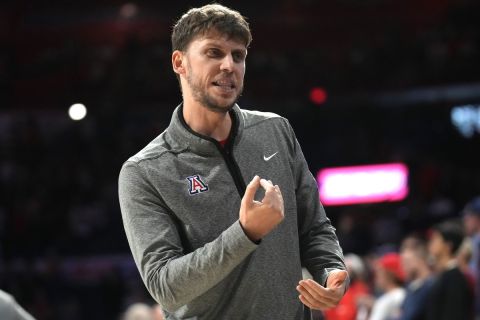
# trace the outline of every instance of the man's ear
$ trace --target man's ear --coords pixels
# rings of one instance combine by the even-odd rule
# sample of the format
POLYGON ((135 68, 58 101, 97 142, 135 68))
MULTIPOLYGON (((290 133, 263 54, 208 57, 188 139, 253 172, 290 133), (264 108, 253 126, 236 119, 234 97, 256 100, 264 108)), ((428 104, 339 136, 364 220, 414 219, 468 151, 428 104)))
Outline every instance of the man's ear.
POLYGON ((176 74, 180 75, 185 73, 185 67, 184 54, 183 52, 179 50, 175 50, 172 54, 172 66, 173 70, 176 74))

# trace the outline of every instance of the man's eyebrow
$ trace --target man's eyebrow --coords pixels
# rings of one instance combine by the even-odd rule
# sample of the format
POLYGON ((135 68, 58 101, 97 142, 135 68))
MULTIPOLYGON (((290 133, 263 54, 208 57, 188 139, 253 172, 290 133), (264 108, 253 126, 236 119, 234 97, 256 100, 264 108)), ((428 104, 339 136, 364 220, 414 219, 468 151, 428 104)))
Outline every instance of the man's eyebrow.
POLYGON ((233 49, 232 52, 236 53, 240 53, 244 55, 248 54, 247 53, 247 49, 233 49))
MULTIPOLYGON (((206 47, 212 47, 223 48, 224 46, 223 41, 215 40, 211 39, 213 40, 209 40, 203 45, 206 47)), ((231 50, 233 51, 242 51, 246 52, 247 50, 248 49, 243 47, 241 48, 235 48, 231 50)))

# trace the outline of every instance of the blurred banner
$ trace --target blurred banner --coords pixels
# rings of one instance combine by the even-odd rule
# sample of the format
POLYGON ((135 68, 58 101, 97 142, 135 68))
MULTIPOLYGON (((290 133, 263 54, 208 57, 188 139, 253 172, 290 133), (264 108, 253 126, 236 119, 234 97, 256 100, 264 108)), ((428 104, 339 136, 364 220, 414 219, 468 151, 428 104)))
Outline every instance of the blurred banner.
POLYGON ((408 193, 408 169, 406 165, 401 163, 393 163, 391 164, 382 164, 359 166, 328 168, 320 170, 317 175, 317 181, 319 188, 320 201, 326 206, 333 205, 347 205, 351 204, 399 201, 404 199, 408 193))

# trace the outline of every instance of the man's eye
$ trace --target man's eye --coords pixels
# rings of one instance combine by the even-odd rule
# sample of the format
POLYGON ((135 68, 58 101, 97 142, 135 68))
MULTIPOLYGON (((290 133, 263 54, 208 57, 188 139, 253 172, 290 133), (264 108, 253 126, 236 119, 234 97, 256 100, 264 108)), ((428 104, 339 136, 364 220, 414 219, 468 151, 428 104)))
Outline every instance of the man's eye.
POLYGON ((216 49, 210 49, 207 51, 207 55, 211 57, 216 57, 220 56, 220 51, 216 49))
POLYGON ((238 62, 240 62, 244 60, 245 59, 245 55, 242 53, 234 53, 233 56, 234 60, 238 62))

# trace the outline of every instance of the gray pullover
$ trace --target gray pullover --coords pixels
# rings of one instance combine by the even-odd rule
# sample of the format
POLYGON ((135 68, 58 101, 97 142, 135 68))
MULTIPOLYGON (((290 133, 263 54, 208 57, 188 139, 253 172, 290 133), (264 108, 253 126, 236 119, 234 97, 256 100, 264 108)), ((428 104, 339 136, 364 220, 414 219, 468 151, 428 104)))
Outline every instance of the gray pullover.
MULTIPOLYGON (((294 133, 287 120, 275 114, 243 110, 236 105, 231 111, 232 129, 227 143, 224 148, 216 141, 192 131, 184 121, 181 105, 175 110, 169 127, 142 150, 123 164, 119 178, 119 198, 126 235, 135 261, 145 285, 153 297, 164 309, 168 319, 304 319, 304 308, 295 289, 302 276, 301 267, 305 265, 317 282, 324 284, 330 269, 345 269, 342 252, 333 228, 319 201, 316 183, 308 167, 294 133), (285 219, 257 245, 247 238, 238 220, 240 204, 246 185, 256 174, 279 185, 284 199, 285 219)), ((264 194, 259 190, 255 198, 260 201, 264 194)))
POLYGON ((19 305, 14 298, 14 297, 4 291, 0 290, 0 320, 36 320, 32 316, 19 305))

